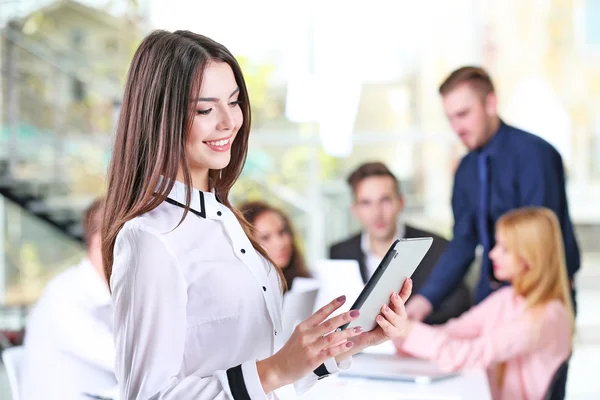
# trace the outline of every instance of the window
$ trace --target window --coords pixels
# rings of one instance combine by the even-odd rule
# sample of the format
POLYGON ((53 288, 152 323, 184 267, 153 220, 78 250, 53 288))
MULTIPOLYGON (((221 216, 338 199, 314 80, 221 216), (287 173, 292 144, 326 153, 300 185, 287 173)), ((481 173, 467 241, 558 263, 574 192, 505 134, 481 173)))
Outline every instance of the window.
POLYGON ((600 0, 586 0, 585 3, 584 19, 585 31, 584 35, 586 45, 592 46, 596 47, 596 46, 600 47, 600 24, 597 22, 600 21, 600 0))
POLYGON ((76 78, 72 78, 72 97, 75 102, 80 102, 84 100, 86 96, 85 86, 83 82, 76 78))
POLYGON ((71 30, 70 37, 71 43, 73 47, 78 48, 79 48, 83 47, 84 43, 84 33, 83 29, 79 28, 74 28, 71 30))
POLYGON ((105 49, 107 53, 112 54, 116 53, 118 50, 118 43, 117 39, 113 38, 110 38, 105 40, 105 49))
POLYGON ((600 103, 598 103, 597 108, 598 112, 596 114, 596 118, 595 125, 593 129, 593 147, 595 147, 594 151, 591 158, 593 164, 592 169, 592 173, 595 178, 600 178, 600 103))

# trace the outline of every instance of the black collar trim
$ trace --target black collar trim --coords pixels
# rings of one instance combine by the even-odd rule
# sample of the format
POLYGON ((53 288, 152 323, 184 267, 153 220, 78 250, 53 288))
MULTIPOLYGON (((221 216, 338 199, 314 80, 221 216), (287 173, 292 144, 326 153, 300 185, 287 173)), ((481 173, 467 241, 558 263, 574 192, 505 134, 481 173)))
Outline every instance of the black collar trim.
MULTIPOLYGON (((204 195, 202 191, 198 191, 199 195, 200 203, 200 211, 194 209, 194 208, 190 207, 190 212, 202 218, 206 219, 206 212, 204 195)), ((168 197, 164 200, 168 203, 179 207, 185 209, 185 205, 175 200, 168 197)))

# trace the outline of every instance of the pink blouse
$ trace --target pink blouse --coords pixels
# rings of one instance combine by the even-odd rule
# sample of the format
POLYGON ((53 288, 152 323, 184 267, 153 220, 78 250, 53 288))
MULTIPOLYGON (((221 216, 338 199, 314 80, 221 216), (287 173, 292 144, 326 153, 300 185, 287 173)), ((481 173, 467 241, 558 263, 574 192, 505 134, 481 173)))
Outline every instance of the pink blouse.
POLYGON ((527 312, 524 298, 515 294, 512 287, 505 287, 495 292, 480 304, 461 316, 437 327, 415 322, 408 336, 405 340, 395 342, 399 351, 408 353, 416 357, 436 361, 445 369, 452 371, 477 367, 483 367, 487 369, 492 395, 495 400, 542 400, 559 365, 568 358, 571 351, 570 315, 565 305, 557 300, 551 301, 537 313, 527 312), (499 363, 506 363, 502 387, 497 386, 496 369, 499 363))

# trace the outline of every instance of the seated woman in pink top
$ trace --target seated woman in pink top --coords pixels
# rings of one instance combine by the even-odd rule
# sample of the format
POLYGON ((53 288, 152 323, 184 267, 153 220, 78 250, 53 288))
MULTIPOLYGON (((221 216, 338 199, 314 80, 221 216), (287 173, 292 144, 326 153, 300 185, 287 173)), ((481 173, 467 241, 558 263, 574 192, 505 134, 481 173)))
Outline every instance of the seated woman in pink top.
POLYGON ((500 289, 462 316, 438 327, 433 327, 412 320, 395 343, 398 350, 416 357, 437 361, 440 365, 449 370, 458 370, 484 366, 487 371, 494 400, 542 400, 558 367, 570 356, 574 326, 574 319, 569 291, 562 237, 558 221, 553 212, 544 208, 524 208, 507 213, 498 221, 496 229, 496 245, 490 253, 495 275, 498 279, 511 282, 511 286, 500 289))

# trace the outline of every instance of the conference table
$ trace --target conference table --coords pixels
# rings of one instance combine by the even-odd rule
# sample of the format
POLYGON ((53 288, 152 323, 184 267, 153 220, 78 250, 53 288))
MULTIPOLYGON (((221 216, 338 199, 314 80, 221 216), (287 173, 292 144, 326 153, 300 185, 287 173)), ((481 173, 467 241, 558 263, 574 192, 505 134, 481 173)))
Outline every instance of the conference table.
MULTIPOLYGON (((492 400, 485 371, 477 369, 464 372, 454 377, 437 382, 429 383, 417 383, 354 378, 333 375, 317 382, 315 386, 302 395, 282 396, 281 400, 295 399, 328 400, 336 399, 351 400, 456 400, 492 400)), ((118 399, 116 392, 107 393, 100 397, 91 397, 96 399, 101 398, 118 399)))
MULTIPOLYGON (((434 364, 412 358, 396 356, 393 346, 389 343, 353 357, 352 365, 349 370, 325 378, 320 380, 304 394, 298 396, 291 385, 277 392, 280 400, 304 399, 317 400, 330 400, 334 399, 355 400, 492 400, 486 373, 484 369, 474 369, 463 371, 437 381, 430 382, 426 379, 418 379, 414 381, 390 379, 389 375, 382 379, 365 378, 360 376, 362 371, 371 371, 376 364, 378 369, 384 371, 393 364, 393 370, 420 371, 434 370, 438 368, 434 364)), ((117 400, 119 391, 115 388, 111 391, 91 399, 110 399, 117 400)))
MULTIPOLYGON (((355 369, 359 372, 353 372, 353 376, 346 376, 342 373, 330 376, 317 382, 309 391, 298 397, 298 399, 325 400, 337 399, 352 400, 356 399, 403 400, 491 400, 491 394, 485 369, 473 369, 433 382, 429 382, 425 379, 418 383, 411 381, 390 380, 389 376, 384 379, 377 379, 360 377, 361 368, 373 366, 374 358, 380 355, 376 354, 361 354, 354 357, 352 366, 348 373, 355 369)), ((395 356, 394 362, 399 367, 409 370, 416 365, 422 368, 425 361, 395 356)))

